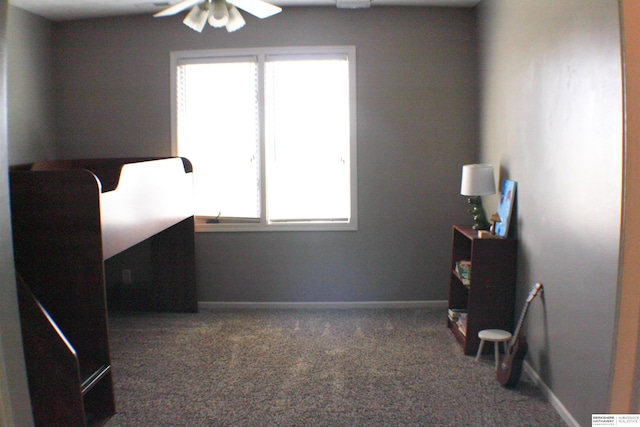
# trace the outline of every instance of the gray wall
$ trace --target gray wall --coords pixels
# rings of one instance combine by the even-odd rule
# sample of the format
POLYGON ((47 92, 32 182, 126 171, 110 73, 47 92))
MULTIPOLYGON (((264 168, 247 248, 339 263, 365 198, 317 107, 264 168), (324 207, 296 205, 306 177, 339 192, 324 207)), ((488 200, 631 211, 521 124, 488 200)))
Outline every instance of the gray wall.
MULTIPOLYGON (((11 222, 9 206, 8 173, 0 173, 0 425, 8 427, 32 425, 32 421, 22 347, 22 341, 18 310, 15 277, 13 266, 13 251, 11 231, 11 222)), ((8 3, 4 0, 0 0, 0 170, 7 171, 8 165, 8 110, 7 65, 11 45, 8 21, 8 3)))
POLYGON ((263 21, 250 18, 246 27, 234 34, 208 28, 200 35, 184 26, 179 17, 157 19, 147 16, 54 23, 57 96, 57 144, 61 157, 170 155, 169 53, 173 50, 266 46, 319 45, 355 45, 357 50, 359 231, 355 232, 327 232, 201 233, 196 237, 199 301, 226 301, 297 302, 445 300, 447 295, 451 224, 469 222, 464 199, 458 194, 461 165, 477 159, 477 57, 475 12, 471 9, 381 8, 353 11, 330 8, 285 8, 283 13, 263 21))
POLYGON ((483 3, 479 15, 482 52, 481 159, 501 166, 503 177, 518 181, 519 273, 518 290, 520 306, 533 283, 540 280, 545 286, 544 296, 533 303, 526 322, 530 352, 527 360, 581 425, 590 425, 591 414, 607 411, 615 315, 621 218, 623 133, 621 62, 618 8, 616 0, 533 0, 527 1, 491 0, 483 3))
POLYGON ((53 81, 52 77, 51 26, 49 21, 14 7, 10 7, 8 26, 8 54, 10 58, 8 66, 8 102, 10 107, 8 110, 9 164, 19 164, 42 160, 56 159, 55 142, 54 138, 53 81))

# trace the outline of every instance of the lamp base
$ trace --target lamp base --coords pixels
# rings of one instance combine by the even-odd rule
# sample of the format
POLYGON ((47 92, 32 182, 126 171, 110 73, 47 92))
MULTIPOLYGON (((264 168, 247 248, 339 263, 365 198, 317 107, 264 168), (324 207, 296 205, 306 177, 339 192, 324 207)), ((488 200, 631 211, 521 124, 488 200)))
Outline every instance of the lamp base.
POLYGON ((482 200, 480 196, 474 196, 468 198, 468 202, 472 207, 467 211, 472 214, 474 222, 473 229, 476 230, 490 230, 491 225, 487 219, 482 205, 482 200))

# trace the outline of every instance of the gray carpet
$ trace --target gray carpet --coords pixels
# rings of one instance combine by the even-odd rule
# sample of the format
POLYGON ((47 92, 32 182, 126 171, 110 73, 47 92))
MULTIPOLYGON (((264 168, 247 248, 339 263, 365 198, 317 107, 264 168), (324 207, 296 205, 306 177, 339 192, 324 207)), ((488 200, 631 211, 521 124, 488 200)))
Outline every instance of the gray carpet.
POLYGON ((446 312, 423 309, 392 310, 238 310, 204 311, 198 314, 111 314, 109 319, 117 412, 106 427, 207 426, 350 426, 567 426, 536 386, 524 375, 516 389, 505 389, 498 384, 493 367, 493 355, 487 354, 477 363, 473 357, 463 355, 460 347, 446 327, 446 312))

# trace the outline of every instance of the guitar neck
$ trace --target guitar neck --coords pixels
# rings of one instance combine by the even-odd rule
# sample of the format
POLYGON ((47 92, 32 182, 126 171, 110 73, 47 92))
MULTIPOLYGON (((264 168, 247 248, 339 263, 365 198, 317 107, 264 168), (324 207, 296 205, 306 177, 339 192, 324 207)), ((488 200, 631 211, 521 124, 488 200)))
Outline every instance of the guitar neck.
POLYGON ((524 307, 523 306, 523 311, 522 311, 516 328, 510 342, 510 345, 513 345, 519 336, 521 331, 522 326, 527 313, 530 302, 530 301, 527 300, 524 307))
POLYGON ((509 347, 513 345, 519 337, 523 323, 527 313, 530 304, 537 294, 543 290, 543 285, 537 282, 530 292, 527 298, 521 314, 515 331, 509 343, 509 347))

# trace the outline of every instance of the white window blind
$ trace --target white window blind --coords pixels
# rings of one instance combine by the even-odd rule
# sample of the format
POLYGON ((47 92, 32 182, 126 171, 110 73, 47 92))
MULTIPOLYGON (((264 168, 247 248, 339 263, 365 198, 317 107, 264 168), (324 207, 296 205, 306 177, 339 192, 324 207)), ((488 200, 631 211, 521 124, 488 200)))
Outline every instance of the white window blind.
POLYGON ((194 175, 196 198, 196 215, 253 218, 260 218, 260 160, 258 118, 258 75, 256 58, 238 58, 233 62, 218 61, 211 63, 185 62, 178 66, 177 74, 178 108, 177 123, 180 155, 191 160, 196 171, 194 175))
POLYGON ((348 59, 346 55, 336 59, 315 58, 302 55, 298 57, 267 57, 265 98, 267 163, 268 214, 271 221, 345 221, 350 217, 349 180, 349 84, 348 59))
POLYGON ((357 228, 357 216, 355 116, 355 48, 308 48, 197 52, 193 51, 172 53, 175 89, 174 154, 189 158, 195 168, 197 231, 320 230, 352 230, 357 228))

